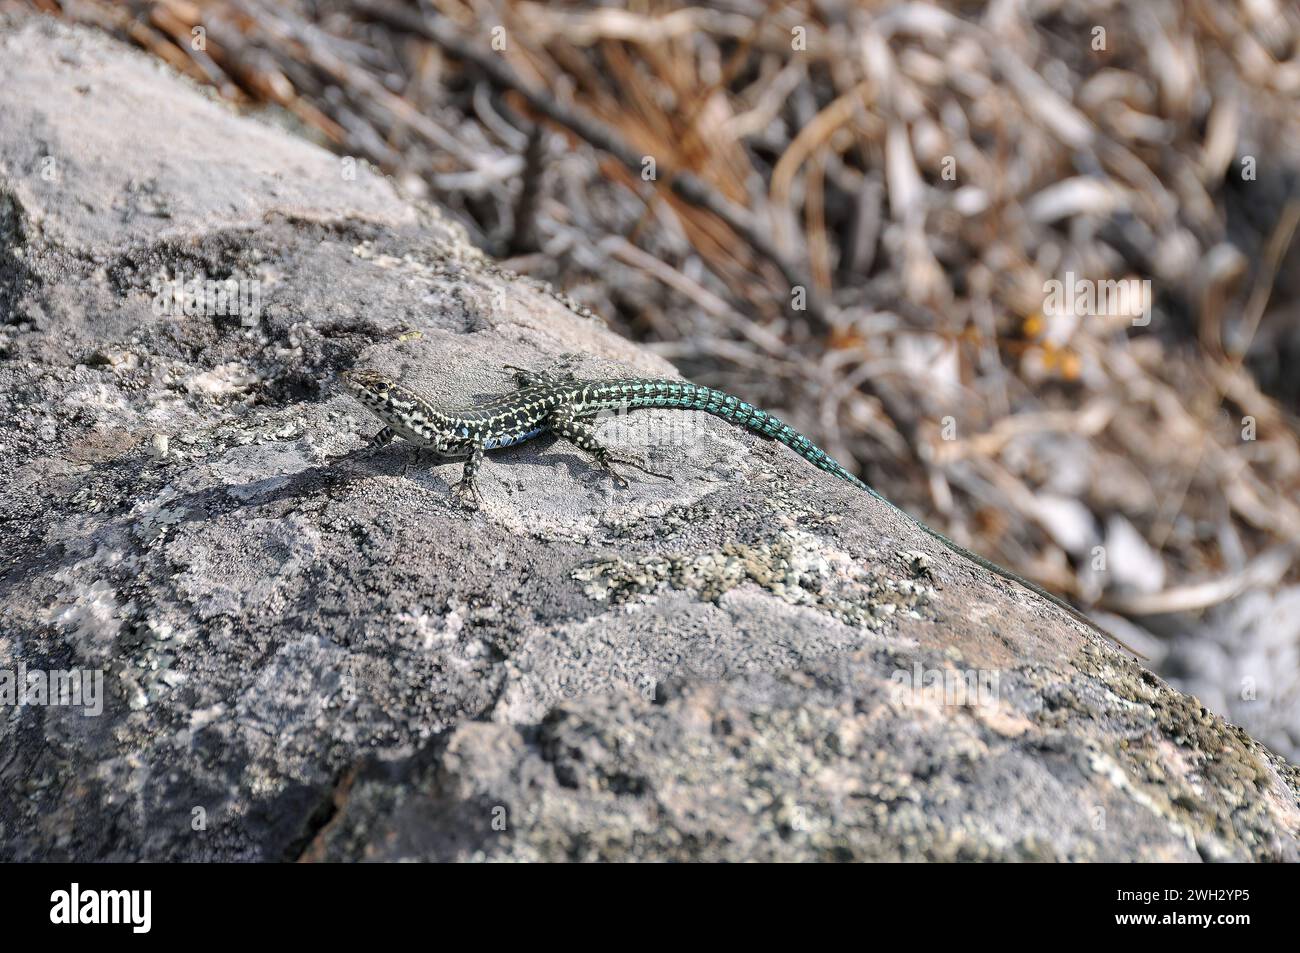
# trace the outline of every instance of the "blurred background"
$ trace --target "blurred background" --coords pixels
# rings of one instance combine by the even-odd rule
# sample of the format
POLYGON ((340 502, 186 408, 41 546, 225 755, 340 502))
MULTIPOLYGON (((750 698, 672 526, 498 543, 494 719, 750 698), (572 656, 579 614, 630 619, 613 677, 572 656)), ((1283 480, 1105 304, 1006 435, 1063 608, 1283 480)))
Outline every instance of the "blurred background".
POLYGON ((369 162, 456 217, 480 246, 518 272, 549 281, 698 380, 777 411, 902 506, 959 542, 1066 596, 1143 653, 1156 671, 1294 761, 1300 760, 1300 439, 1300 7, 1287 0, 994 0, 990 2, 636 2, 628 4, 358 0, 351 2, 0 0, 0 8, 29 7, 127 39, 238 106, 289 126, 350 161, 369 162))

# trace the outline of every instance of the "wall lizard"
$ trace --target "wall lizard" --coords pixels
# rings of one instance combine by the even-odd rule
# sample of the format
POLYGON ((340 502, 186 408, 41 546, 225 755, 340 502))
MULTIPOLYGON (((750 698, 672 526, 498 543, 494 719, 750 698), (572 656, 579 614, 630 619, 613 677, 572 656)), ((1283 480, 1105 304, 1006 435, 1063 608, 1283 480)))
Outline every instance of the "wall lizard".
POLYGON ((1136 655, 1140 655, 1062 599, 1025 578, 964 547, 907 513, 847 470, 812 441, 771 414, 725 392, 683 381, 644 379, 580 380, 570 374, 559 375, 507 366, 515 373, 518 389, 472 407, 452 408, 433 404, 411 388, 378 372, 348 371, 341 375, 347 390, 386 424, 371 440, 381 447, 400 437, 419 448, 429 448, 442 457, 467 458, 462 477, 452 490, 465 506, 475 507, 480 496, 476 478, 485 452, 515 445, 548 432, 565 439, 590 455, 621 489, 629 485, 614 466, 629 466, 662 478, 635 459, 615 456, 597 440, 591 420, 600 412, 653 408, 704 412, 784 445, 814 465, 864 491, 899 514, 949 550, 1051 602, 1079 622, 1136 655))

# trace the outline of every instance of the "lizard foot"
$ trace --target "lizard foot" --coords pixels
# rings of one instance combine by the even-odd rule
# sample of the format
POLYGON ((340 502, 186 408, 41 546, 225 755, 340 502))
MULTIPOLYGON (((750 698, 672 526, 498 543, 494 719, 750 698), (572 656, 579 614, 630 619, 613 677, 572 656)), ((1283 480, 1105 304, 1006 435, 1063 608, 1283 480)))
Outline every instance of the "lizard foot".
POLYGON ((609 456, 604 462, 604 468, 611 477, 616 487, 620 489, 627 489, 629 484, 627 479, 612 468, 614 464, 630 467, 651 476, 672 481, 673 477, 669 474, 662 473, 652 470, 645 466, 643 462, 634 457, 617 457, 609 456))
POLYGON ((511 365, 503 365, 504 369, 513 372, 514 379, 518 386, 522 388, 545 385, 553 386, 575 379, 572 373, 557 374, 550 371, 535 371, 511 365))
POLYGON ((556 385, 577 379, 569 367, 574 355, 563 355, 560 360, 549 369, 538 371, 507 364, 502 366, 505 370, 511 372, 517 384, 523 388, 544 385, 556 385))
POLYGON ((483 500, 476 481, 463 479, 452 486, 452 494, 461 506, 469 510, 477 510, 483 500))
POLYGON ((414 447, 408 454, 406 462, 404 464, 402 473, 403 477, 407 476, 412 467, 418 466, 421 460, 422 454, 422 448, 414 447))

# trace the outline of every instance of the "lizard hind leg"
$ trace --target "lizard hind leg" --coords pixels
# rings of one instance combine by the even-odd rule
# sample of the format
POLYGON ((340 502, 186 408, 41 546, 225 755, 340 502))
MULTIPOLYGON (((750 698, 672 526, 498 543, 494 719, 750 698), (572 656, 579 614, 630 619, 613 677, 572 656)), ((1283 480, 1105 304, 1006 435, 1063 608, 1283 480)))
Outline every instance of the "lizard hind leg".
POLYGON ((631 456, 616 456, 600 443, 592 426, 584 419, 577 418, 570 414, 557 414, 552 416, 549 428, 555 435, 567 440, 593 457, 598 465, 608 474, 619 489, 627 489, 629 482, 615 469, 615 465, 631 467, 654 477, 671 480, 671 475, 654 471, 645 466, 643 461, 631 456))
POLYGON ((503 365, 504 369, 511 372, 519 389, 540 386, 553 386, 576 380, 575 375, 570 371, 555 369, 536 371, 511 365, 503 365))

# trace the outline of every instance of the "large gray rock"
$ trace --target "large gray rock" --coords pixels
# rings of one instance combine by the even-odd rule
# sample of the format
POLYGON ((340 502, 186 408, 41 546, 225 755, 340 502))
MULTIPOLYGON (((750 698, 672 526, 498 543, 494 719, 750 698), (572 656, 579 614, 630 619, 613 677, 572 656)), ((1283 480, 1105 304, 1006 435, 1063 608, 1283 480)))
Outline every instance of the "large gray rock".
POLYGON ((403 200, 386 180, 261 123, 242 118, 134 52, 35 18, 7 22, 0 37, 0 270, 0 528, 0 669, 104 671, 103 714, 47 704, 0 707, 0 857, 7 859, 714 858, 1297 859, 1297 770, 1041 601, 949 553, 882 505, 771 445, 712 421, 659 411, 605 424, 612 443, 640 446, 677 477, 617 491, 567 445, 540 443, 500 453, 483 467, 483 509, 469 514, 448 498, 459 464, 411 467, 403 448, 363 449, 377 423, 336 387, 337 371, 356 366, 392 369, 451 399, 507 388, 503 363, 541 367, 568 351, 585 375, 673 372, 553 293, 493 268, 438 211, 403 200), (165 278, 256 281, 261 314, 188 316, 155 300, 165 278))

